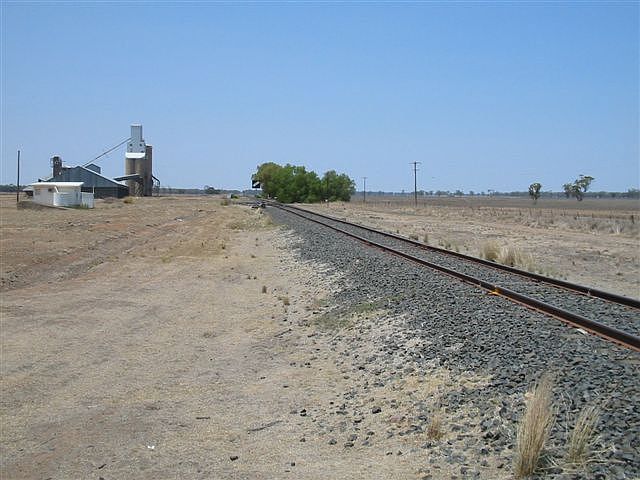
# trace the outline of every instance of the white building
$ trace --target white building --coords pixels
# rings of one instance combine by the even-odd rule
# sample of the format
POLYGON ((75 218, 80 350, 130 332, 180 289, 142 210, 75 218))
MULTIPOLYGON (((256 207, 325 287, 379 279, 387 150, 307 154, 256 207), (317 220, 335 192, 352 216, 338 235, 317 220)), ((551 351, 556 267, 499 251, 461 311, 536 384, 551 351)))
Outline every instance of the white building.
POLYGON ((42 205, 66 207, 83 206, 93 209, 94 203, 93 193, 85 193, 81 192, 82 182, 38 182, 30 184, 33 190, 33 201, 42 205))

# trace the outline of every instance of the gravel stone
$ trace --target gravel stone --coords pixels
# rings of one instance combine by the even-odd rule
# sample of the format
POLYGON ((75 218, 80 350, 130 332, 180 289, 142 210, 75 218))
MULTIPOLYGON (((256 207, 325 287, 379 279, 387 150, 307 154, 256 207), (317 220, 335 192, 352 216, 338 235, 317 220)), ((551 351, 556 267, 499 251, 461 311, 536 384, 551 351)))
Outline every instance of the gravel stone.
MULTIPOLYGON (((356 308, 367 313, 339 333, 346 336, 349 345, 345 352, 344 339, 331 339, 330 344, 344 359, 339 367, 352 386, 336 408, 329 405, 319 416, 338 418, 343 414, 358 419, 369 404, 372 413, 381 413, 377 391, 406 377, 427 378, 437 369, 447 369, 452 379, 470 374, 487 380, 474 385, 444 390, 440 402, 453 412, 471 410, 476 413, 454 419, 464 433, 468 424, 478 425, 482 439, 482 455, 504 457, 496 466, 501 469, 510 464, 517 425, 524 411, 526 393, 544 373, 551 372, 554 377, 553 393, 557 419, 550 434, 550 445, 566 445, 566 425, 571 427, 583 407, 595 403, 603 409, 597 427, 598 440, 593 450, 602 452, 602 461, 587 468, 584 478, 640 478, 640 416, 640 357, 636 353, 573 329, 556 320, 514 304, 475 287, 402 259, 365 246, 360 242, 286 212, 267 207, 275 223, 287 226, 295 235, 295 251, 301 261, 322 265, 322 271, 331 276, 334 292, 315 319, 351 318, 356 308), (376 312, 375 318, 365 318, 372 311, 376 312)), ((640 332, 640 314, 625 307, 604 308, 598 299, 571 297, 577 312, 594 319, 605 318, 640 332)), ((467 440, 463 437, 451 439, 450 452, 446 454, 441 445, 429 443, 430 454, 457 455, 467 440)), ((430 413, 426 407, 411 423, 426 430, 430 413)), ((338 331, 328 328, 326 338, 334 337, 338 331)), ((390 408, 403 409, 403 404, 389 402, 390 408)), ((563 473, 546 473, 545 478, 551 479, 563 473)), ((556 460, 561 461, 563 452, 558 452, 556 460)), ((478 444, 465 451, 477 451, 478 444)), ((467 473, 475 476, 472 467, 467 473)))

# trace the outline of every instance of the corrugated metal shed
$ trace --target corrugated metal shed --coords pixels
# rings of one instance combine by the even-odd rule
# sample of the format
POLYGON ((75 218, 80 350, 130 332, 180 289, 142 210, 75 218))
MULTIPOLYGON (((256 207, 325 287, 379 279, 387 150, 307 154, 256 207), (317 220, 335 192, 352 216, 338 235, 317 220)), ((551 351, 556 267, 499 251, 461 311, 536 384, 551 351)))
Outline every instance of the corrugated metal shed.
POLYGON ((78 166, 74 167, 65 167, 59 175, 46 180, 50 182, 83 182, 82 190, 86 192, 94 192, 96 198, 114 197, 119 198, 125 197, 129 194, 129 190, 127 186, 102 175, 99 173, 83 166, 78 166))

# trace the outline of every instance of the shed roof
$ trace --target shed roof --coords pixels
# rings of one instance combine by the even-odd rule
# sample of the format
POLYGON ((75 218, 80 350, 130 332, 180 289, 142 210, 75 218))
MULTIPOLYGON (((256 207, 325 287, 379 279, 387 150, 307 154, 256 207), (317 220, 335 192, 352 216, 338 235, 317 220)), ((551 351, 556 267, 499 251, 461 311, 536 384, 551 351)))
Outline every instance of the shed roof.
POLYGON ((46 181, 59 181, 67 179, 82 180, 86 188, 92 187, 99 188, 127 188, 126 186, 90 169, 83 166, 77 166, 75 167, 66 167, 57 177, 49 177, 46 181))
POLYGON ((46 187, 78 187, 82 186, 85 182, 36 182, 29 185, 33 187, 39 186, 46 187))

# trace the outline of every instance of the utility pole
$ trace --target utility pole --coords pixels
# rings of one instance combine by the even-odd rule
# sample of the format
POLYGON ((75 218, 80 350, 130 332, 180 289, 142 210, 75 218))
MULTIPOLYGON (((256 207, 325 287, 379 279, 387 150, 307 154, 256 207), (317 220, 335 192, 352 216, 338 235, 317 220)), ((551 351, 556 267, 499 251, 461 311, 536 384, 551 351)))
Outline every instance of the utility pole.
POLYGON ((414 172, 414 203, 417 208, 417 165, 422 163, 420 162, 414 161, 413 163, 412 161, 414 172))
POLYGON ((17 176, 16 197, 16 203, 19 203, 20 185, 20 150, 18 150, 17 153, 17 176))
POLYGON ((363 178, 363 203, 366 203, 366 181, 367 177, 366 176, 361 178, 363 178))

